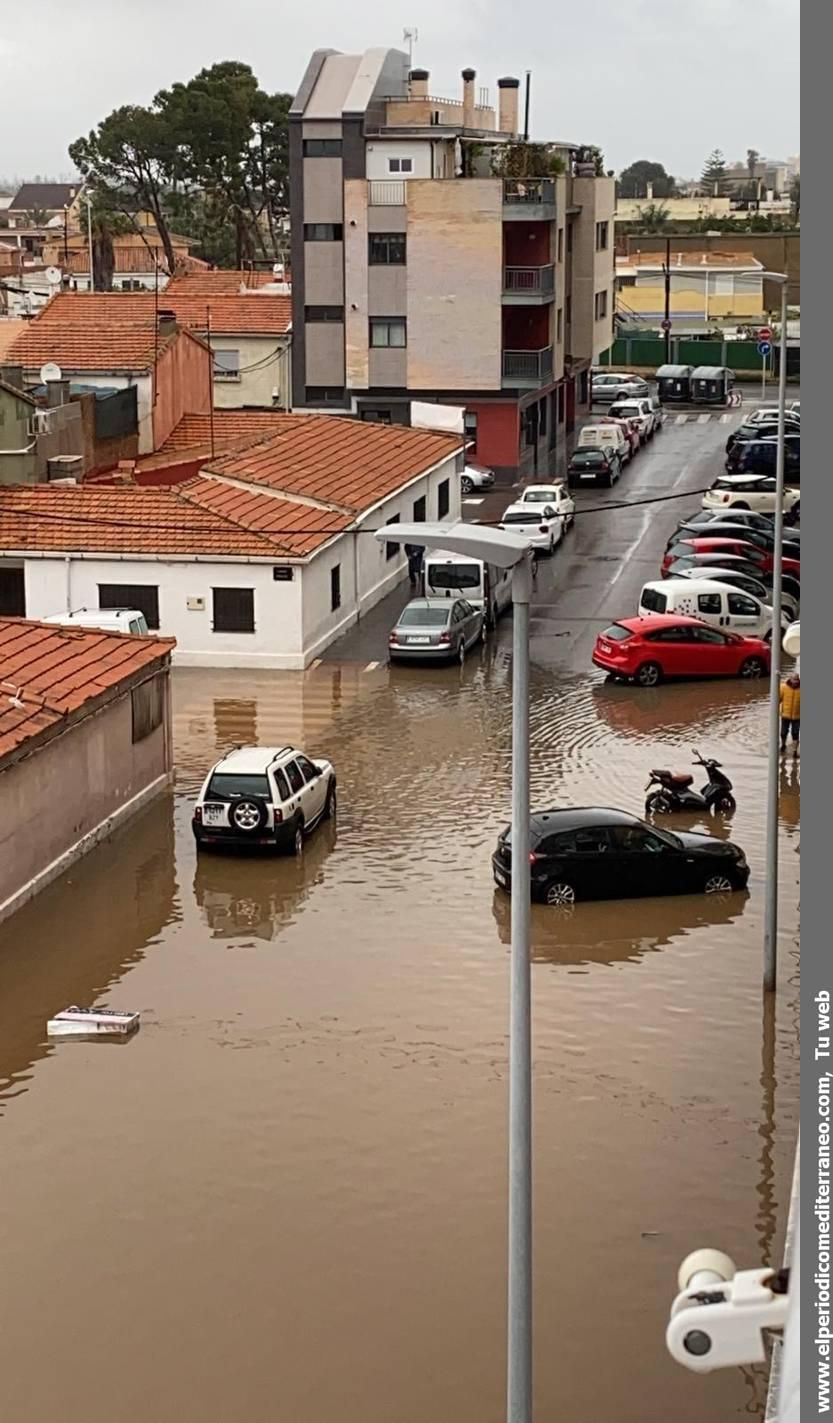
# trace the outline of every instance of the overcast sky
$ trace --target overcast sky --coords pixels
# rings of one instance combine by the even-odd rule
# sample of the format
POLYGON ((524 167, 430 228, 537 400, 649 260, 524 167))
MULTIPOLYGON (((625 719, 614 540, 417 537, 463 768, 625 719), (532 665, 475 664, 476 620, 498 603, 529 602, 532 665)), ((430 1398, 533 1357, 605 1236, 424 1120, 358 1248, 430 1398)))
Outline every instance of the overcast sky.
POLYGON ((379 45, 402 46, 403 25, 419 26, 414 62, 432 71, 431 93, 457 98, 461 68, 471 64, 495 101, 497 76, 532 71, 532 137, 598 144, 615 170, 640 157, 660 161, 676 176, 697 177, 710 150, 720 146, 729 160, 745 157, 747 147, 781 159, 799 151, 799 0, 596 0, 556 6, 549 0, 505 4, 505 0, 401 0, 398 8, 341 0, 312 0, 290 7, 252 0, 90 0, 38 0, 36 22, 5 25, 0 40, 0 177, 69 175, 67 145, 119 104, 149 102, 156 91, 221 59, 250 62, 265 89, 295 92, 311 50, 319 46, 351 51, 379 45), (757 100, 756 87, 764 74, 772 77, 768 98, 757 100))

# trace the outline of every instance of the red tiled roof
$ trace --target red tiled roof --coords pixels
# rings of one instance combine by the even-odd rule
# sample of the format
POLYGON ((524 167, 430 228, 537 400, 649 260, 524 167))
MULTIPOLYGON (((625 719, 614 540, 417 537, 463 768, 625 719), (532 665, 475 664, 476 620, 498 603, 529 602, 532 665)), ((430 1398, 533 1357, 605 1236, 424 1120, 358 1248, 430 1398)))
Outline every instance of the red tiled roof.
POLYGON ((237 448, 243 443, 248 443, 279 428, 281 422, 287 420, 285 413, 274 410, 254 410, 214 409, 213 418, 207 413, 188 413, 183 416, 160 448, 159 453, 171 453, 201 448, 210 449, 213 428, 214 448, 224 450, 237 448))
POLYGON ((204 270, 190 272, 183 274, 177 273, 171 280, 165 290, 166 295, 211 297, 223 295, 238 295, 242 287, 254 289, 267 285, 276 280, 271 271, 258 271, 235 269, 208 269, 206 264, 202 264, 204 270))
POLYGON ((32 741, 43 741, 60 732, 69 716, 90 703, 105 699, 135 674, 163 662, 175 645, 174 639, 129 636, 95 629, 62 627, 15 618, 0 618, 0 764, 32 741))
POLYGON ((36 317, 12 343, 8 351, 8 360, 31 370, 51 361, 58 363, 65 372, 126 370, 141 371, 152 369, 156 358, 179 333, 175 332, 157 338, 153 320, 103 324, 90 320, 70 323, 44 322, 36 317))
POLYGON ((173 487, 106 486, 102 484, 14 486, 0 488, 0 547, 9 552, 136 554, 163 557, 304 557, 350 523, 349 516, 269 496, 256 490, 243 491, 199 477, 173 487))
POLYGON ((187 278, 176 278, 156 297, 155 292, 58 293, 38 314, 31 327, 86 323, 98 326, 115 322, 143 320, 153 322, 156 309, 174 312, 178 324, 196 331, 205 331, 210 316, 211 331, 222 334, 282 335, 289 329, 292 317, 291 297, 253 291, 248 294, 207 296, 195 294, 178 294, 178 282, 191 280, 187 278))
POLYGON ((463 447, 461 436, 402 426, 373 424, 335 415, 278 415, 279 431, 244 449, 213 460, 206 468, 223 476, 326 502, 358 512, 365 510, 463 447))

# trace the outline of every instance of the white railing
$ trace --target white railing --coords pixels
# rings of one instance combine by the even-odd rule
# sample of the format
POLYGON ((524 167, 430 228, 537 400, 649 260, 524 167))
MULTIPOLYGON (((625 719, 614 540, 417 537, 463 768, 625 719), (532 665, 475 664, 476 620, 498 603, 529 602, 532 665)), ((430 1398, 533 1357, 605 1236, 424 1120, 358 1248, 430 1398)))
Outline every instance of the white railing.
POLYGON ((368 185, 368 204, 375 206, 405 206, 405 180, 369 180, 368 185))

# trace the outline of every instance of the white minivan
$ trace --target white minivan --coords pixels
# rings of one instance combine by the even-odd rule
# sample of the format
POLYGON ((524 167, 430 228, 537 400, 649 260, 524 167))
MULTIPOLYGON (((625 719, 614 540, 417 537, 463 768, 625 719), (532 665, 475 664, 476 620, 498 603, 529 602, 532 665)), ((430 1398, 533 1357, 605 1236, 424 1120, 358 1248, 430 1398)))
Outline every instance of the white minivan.
MULTIPOLYGON (((773 609, 751 594, 712 580, 668 579, 645 583, 640 596, 638 615, 643 616, 655 614, 667 614, 696 617, 716 627, 744 635, 770 639, 772 634, 773 609)), ((789 626, 789 617, 782 614, 783 629, 789 626)))
POLYGON ((612 447, 619 456, 622 465, 628 462, 632 455, 632 447, 619 423, 600 421, 584 427, 580 433, 577 448, 605 448, 612 447))
POLYGON ((144 613, 138 610, 126 608, 102 609, 81 609, 48 616, 41 621, 51 624, 98 629, 106 631, 137 635, 148 635, 149 629, 144 613))

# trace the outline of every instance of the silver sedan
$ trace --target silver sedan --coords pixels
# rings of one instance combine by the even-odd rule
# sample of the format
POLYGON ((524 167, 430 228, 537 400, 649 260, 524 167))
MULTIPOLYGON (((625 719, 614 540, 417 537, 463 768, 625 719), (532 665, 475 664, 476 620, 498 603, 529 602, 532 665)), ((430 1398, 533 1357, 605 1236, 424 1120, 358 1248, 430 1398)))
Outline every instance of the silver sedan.
POLYGON ((474 607, 463 598, 414 598, 406 606, 389 636, 389 660, 439 660, 464 662, 467 650, 482 639, 484 630, 483 610, 474 607))

